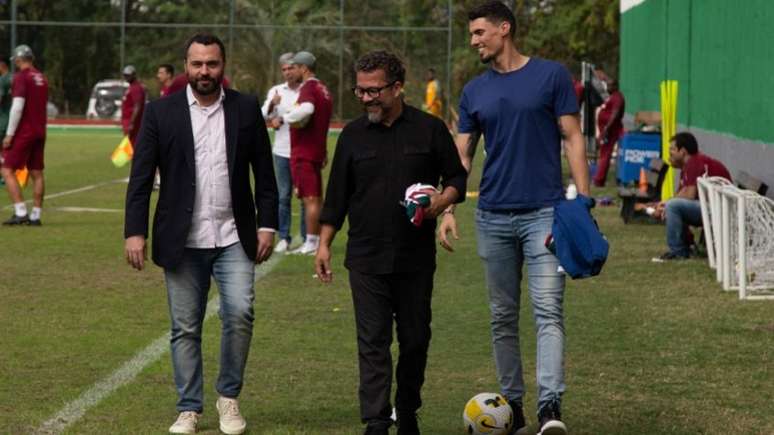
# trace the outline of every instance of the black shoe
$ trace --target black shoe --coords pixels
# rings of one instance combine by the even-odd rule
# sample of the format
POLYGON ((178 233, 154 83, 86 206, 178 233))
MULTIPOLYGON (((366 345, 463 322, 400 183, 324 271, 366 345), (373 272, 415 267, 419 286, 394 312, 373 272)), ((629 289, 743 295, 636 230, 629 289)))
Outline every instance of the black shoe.
POLYGON ((390 422, 384 422, 378 421, 380 422, 369 422, 365 430, 364 435, 389 435, 389 428, 391 424, 390 422))
POLYGON ((25 225, 29 223, 29 217, 25 215, 25 216, 21 217, 14 214, 12 217, 7 220, 3 222, 3 225, 25 225))
POLYGON ((659 263, 663 262, 674 261, 678 261, 687 259, 690 257, 687 255, 683 255, 670 251, 657 257, 652 258, 651 261, 659 263))
POLYGON ((512 409, 513 417, 510 435, 521 435, 525 432, 526 426, 526 422, 523 411, 522 404, 516 401, 508 401, 509 405, 512 409))
POLYGON ((566 426, 561 420, 560 405, 558 401, 554 400, 543 407, 538 413, 538 418, 540 425, 540 430, 538 435, 567 435, 567 430, 566 426))
POLYGON ((418 424, 417 416, 415 412, 398 412, 396 424, 398 428, 397 433, 400 435, 420 435, 418 424))
POLYGON ((40 219, 29 219, 28 223, 26 223, 30 226, 41 226, 42 224, 40 219))

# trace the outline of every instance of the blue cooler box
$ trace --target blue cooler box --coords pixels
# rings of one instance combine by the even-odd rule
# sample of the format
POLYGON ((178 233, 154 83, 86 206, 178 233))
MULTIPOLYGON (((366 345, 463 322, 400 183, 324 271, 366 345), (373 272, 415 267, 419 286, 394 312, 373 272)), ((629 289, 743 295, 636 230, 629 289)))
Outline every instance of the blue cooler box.
POLYGON ((649 133, 631 132, 625 134, 619 143, 619 149, 616 178, 620 184, 629 184, 633 181, 638 182, 641 168, 648 168, 652 158, 661 158, 661 133, 649 133))

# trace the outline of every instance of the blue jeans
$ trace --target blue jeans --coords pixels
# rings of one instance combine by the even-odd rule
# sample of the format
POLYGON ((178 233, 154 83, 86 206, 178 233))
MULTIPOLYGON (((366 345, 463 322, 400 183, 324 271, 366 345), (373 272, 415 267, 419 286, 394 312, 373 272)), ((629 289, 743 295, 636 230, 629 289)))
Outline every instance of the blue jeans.
MULTIPOLYGON (((278 231, 280 240, 284 239, 290 243, 292 236, 290 232, 292 217, 291 201, 293 188, 290 169, 290 159, 274 154, 275 174, 278 188, 279 204, 279 227, 278 231)), ((300 229, 301 236, 305 240, 306 233, 305 214, 303 204, 301 204, 300 229)))
POLYGON ((687 257, 689 253, 690 246, 686 243, 686 231, 689 231, 689 226, 702 226, 702 220, 701 209, 699 200, 693 200, 681 198, 672 198, 666 202, 665 209, 665 214, 667 238, 667 242, 670 252, 676 255, 687 257))
POLYGON ((171 348, 175 382, 179 397, 177 404, 177 412, 190 411, 202 412, 203 406, 203 384, 201 342, 202 328, 205 315, 211 275, 217 283, 220 297, 219 315, 222 322, 220 358, 220 371, 215 390, 224 397, 236 398, 240 392, 252 334, 254 315, 253 309, 255 264, 247 257, 241 244, 237 242, 225 248, 203 249, 185 249, 181 263, 173 269, 165 269, 165 273, 171 322, 171 348))
POLYGON ((565 390, 564 377, 564 332, 562 307, 565 282, 564 274, 557 272, 559 264, 557 259, 544 245, 553 223, 553 207, 523 212, 498 212, 476 209, 476 219, 478 234, 478 253, 484 263, 490 303, 492 337, 497 374, 502 392, 508 400, 523 403, 524 386, 519 339, 519 325, 522 267, 526 261, 529 295, 533 310, 537 333, 537 358, 538 410, 554 401, 560 401, 565 390))

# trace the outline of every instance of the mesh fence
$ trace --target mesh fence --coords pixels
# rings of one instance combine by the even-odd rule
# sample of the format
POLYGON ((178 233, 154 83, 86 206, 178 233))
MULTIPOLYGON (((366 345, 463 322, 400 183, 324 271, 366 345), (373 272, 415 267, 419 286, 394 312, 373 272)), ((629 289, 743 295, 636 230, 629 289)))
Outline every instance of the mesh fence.
POLYGON ((385 49, 395 52, 404 59, 407 69, 406 97, 409 104, 420 105, 424 90, 424 76, 428 68, 434 68, 442 88, 449 88, 451 1, 363 0, 296 1, 260 0, 165 0, 71 0, 55 2, 44 0, 0 0, 0 47, 9 47, 0 53, 5 59, 15 45, 25 43, 36 53, 36 64, 46 75, 50 83, 50 98, 63 116, 80 117, 85 115, 92 89, 99 80, 119 79, 122 65, 133 64, 152 99, 158 96, 159 85, 155 77, 159 64, 170 63, 181 73, 183 66, 183 44, 193 34, 200 31, 212 32, 221 37, 227 48, 227 76, 235 89, 263 97, 270 86, 281 81, 276 58, 286 51, 310 50, 318 59, 317 76, 328 85, 334 97, 334 117, 344 120, 359 116, 361 109, 349 90, 354 83, 353 62, 361 55, 370 50, 385 49))

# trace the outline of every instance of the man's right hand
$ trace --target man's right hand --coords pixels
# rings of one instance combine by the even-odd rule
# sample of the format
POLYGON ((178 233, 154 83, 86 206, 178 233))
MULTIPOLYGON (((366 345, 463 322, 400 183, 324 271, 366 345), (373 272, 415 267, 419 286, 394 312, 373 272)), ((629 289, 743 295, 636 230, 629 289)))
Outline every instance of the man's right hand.
POLYGON ((319 280, 324 283, 329 283, 332 281, 333 277, 330 264, 331 256, 330 247, 320 244, 317 251, 315 259, 315 270, 319 280))
POLYGON ((147 258, 147 250, 145 237, 141 235, 129 236, 125 241, 125 254, 128 265, 129 264, 134 268, 141 271, 144 267, 144 263, 147 258))
POLYGON ((278 117, 274 117, 269 119, 269 126, 274 129, 278 129, 281 127, 282 123, 282 119, 278 117))
POLYGON ((6 135, 3 140, 2 143, 2 147, 5 149, 10 149, 12 145, 13 137, 12 135, 6 135))
POLYGON ((441 246, 449 252, 453 252, 454 250, 450 240, 447 236, 448 232, 451 232, 452 236, 455 241, 459 239, 457 231, 456 219, 452 213, 444 213, 440 224, 438 230, 438 235, 440 242, 441 246))

